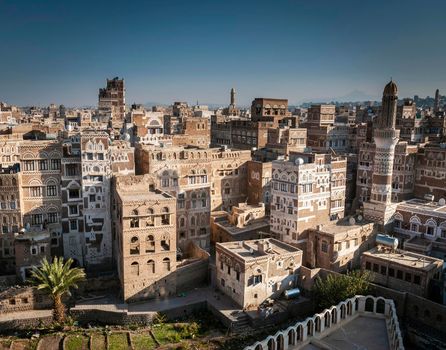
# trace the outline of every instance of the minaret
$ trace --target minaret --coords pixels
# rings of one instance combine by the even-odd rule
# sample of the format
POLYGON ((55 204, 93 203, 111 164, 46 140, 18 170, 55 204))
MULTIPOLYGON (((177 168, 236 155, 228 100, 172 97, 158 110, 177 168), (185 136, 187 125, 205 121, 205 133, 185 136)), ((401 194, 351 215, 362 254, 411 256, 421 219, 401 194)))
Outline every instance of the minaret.
POLYGON ((231 88, 230 95, 230 106, 235 107, 235 89, 233 88, 231 88))
POLYGON ((435 113, 439 112, 440 102, 440 98, 439 89, 436 89, 435 95, 434 110, 435 113))
POLYGON ((392 202, 392 182, 395 147, 399 139, 399 130, 395 130, 398 95, 397 86, 392 80, 385 87, 383 92, 381 113, 375 124, 374 133, 375 152, 373 173, 372 178, 372 185, 371 198, 370 202, 364 203, 364 216, 368 219, 377 222, 385 227, 390 222, 395 211, 395 206, 392 202))

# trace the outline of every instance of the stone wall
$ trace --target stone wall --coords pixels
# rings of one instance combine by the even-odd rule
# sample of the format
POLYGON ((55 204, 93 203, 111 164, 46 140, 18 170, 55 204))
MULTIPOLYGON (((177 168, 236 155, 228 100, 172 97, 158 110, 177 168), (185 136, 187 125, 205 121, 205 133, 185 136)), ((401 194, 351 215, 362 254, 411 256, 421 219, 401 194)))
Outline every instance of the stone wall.
POLYGON ((6 321, 0 322, 0 332, 8 331, 12 330, 35 329, 41 326, 45 325, 49 325, 53 319, 51 315, 46 317, 39 317, 24 319, 13 319, 6 321))
POLYGON ((132 324, 149 325, 152 321, 156 313, 132 313, 130 314, 124 311, 109 311, 93 309, 84 309, 80 310, 72 310, 71 315, 82 325, 86 325, 89 323, 95 323, 111 325, 127 325, 132 324))
POLYGON ((177 267, 176 273, 177 283, 177 292, 181 292, 189 290, 208 283, 209 279, 209 265, 208 260, 199 260, 186 265, 177 267))
MULTIPOLYGON (((109 311, 92 309, 83 309, 71 310, 70 314, 81 325, 85 326, 91 323, 113 325, 128 325, 132 324, 145 325, 151 324, 157 312, 129 313, 125 311, 109 311)), ((0 322, 0 332, 9 330, 28 329, 34 329, 42 325, 49 325, 52 321, 52 316, 47 316, 43 317, 38 317, 22 319, 13 319, 6 321, 0 322)), ((187 316, 196 311, 209 309, 210 305, 206 301, 202 301, 170 309, 162 312, 169 320, 173 320, 187 316)), ((216 316, 219 317, 218 310, 216 316)))
POLYGON ((20 311, 35 310, 51 308, 52 306, 52 300, 47 294, 32 287, 10 287, 0 293, 0 314, 15 312, 20 311))
POLYGON ((112 276, 105 276, 90 278, 84 281, 79 283, 79 288, 77 291, 80 293, 85 293, 101 291, 105 291, 116 290, 120 288, 118 277, 114 275, 112 276))

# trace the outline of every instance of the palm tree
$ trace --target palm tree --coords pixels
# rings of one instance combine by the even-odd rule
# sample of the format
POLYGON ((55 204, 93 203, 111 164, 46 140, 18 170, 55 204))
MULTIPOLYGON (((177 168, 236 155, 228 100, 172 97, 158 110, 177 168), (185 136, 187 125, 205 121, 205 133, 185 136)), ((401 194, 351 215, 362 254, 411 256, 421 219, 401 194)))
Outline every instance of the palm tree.
POLYGON ((78 288, 77 283, 85 278, 84 270, 80 268, 71 268, 73 261, 71 258, 66 261, 61 257, 54 257, 53 262, 49 263, 46 258, 43 259, 40 267, 34 266, 32 270, 32 281, 37 287, 37 289, 46 291, 52 298, 54 303, 53 310, 53 316, 56 322, 63 323, 65 320, 65 306, 61 298, 66 294, 70 295, 70 287, 78 288))

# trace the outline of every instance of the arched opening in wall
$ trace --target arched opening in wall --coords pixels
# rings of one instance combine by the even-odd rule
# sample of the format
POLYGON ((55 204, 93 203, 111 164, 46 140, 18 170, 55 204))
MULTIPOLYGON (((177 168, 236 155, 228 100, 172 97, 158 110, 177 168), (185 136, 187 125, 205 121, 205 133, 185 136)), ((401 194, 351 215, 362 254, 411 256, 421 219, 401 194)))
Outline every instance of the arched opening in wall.
POLYGON ((328 310, 326 313, 325 311, 324 318, 324 327, 326 328, 330 327, 330 313, 328 310))
POLYGON ((163 261, 163 269, 165 272, 169 272, 171 268, 170 263, 170 259, 168 258, 164 258, 163 261))
POLYGON ((341 319, 345 319, 346 315, 346 308, 345 304, 342 304, 340 310, 341 308, 341 319))
POLYGON ((430 316, 430 311, 427 309, 425 309, 424 312, 424 317, 426 318, 430 318, 431 314, 430 316))
POLYGON ((275 343, 274 339, 269 339, 268 343, 267 344, 267 349, 270 350, 276 350, 275 343))
POLYGON ((155 243, 154 236, 152 235, 148 235, 146 241, 146 253, 150 252, 154 252, 155 250, 155 243))
POLYGON ((131 274, 133 275, 137 275, 138 277, 139 273, 139 266, 138 262, 132 262, 131 267, 131 274))
POLYGON ((137 218, 132 218, 130 221, 130 228, 139 228, 139 219, 137 218))
POLYGON ((385 301, 382 299, 378 299, 376 305, 376 313, 384 314, 385 312, 385 301))
POLYGON ((337 322, 337 309, 333 309, 331 312, 331 322, 332 324, 336 324, 337 322))
POLYGON ((313 320, 309 320, 307 323, 307 336, 312 336, 314 333, 314 324, 313 320))
POLYGON ((140 248, 139 241, 138 237, 134 236, 133 236, 130 241, 130 254, 132 255, 139 254, 140 252, 140 248))
POLYGON ((355 302, 355 311, 358 311, 359 307, 359 301, 356 297, 355 302))
POLYGON ((255 350, 263 350, 263 348, 261 344, 258 344, 255 348, 255 350))
POLYGON ((164 207, 162 210, 161 221, 163 226, 164 225, 169 225, 170 223, 170 218, 169 209, 168 207, 164 207))
POLYGON ((170 241, 168 237, 168 235, 166 235, 161 241, 161 246, 162 250, 166 251, 170 250, 170 241))
POLYGON ((373 298, 367 298, 365 304, 365 311, 369 312, 373 312, 374 310, 374 302, 373 298))
POLYGON ((150 208, 147 211, 148 216, 146 220, 146 225, 147 227, 151 227, 154 226, 155 221, 154 218, 154 210, 150 208))
POLYGON ((288 333, 288 345, 295 345, 296 333, 292 328, 288 333))
POLYGON ((349 300, 347 303, 347 313, 348 315, 352 315, 352 302, 349 300))
POLYGON ((315 319, 315 331, 317 332, 321 332, 321 320, 319 316, 318 315, 315 319))
POLYGON ((280 334, 277 338, 276 345, 277 346, 276 350, 284 350, 285 348, 285 344, 284 335, 280 334))
POLYGON ((155 274, 155 264, 154 260, 150 260, 147 262, 148 272, 150 274, 155 274))

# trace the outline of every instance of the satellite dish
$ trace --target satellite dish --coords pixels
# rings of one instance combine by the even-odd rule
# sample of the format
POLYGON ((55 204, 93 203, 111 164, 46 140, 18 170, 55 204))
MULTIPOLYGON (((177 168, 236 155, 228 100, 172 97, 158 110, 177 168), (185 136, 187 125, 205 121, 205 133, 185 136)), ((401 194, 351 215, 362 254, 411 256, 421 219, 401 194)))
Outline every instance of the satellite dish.
POLYGON ((295 165, 300 165, 304 164, 304 162, 303 158, 300 157, 295 160, 295 165))
POLYGON ((356 221, 354 217, 351 217, 349 220, 349 224, 351 225, 355 225, 356 223, 356 221))
POLYGON ((362 221, 363 220, 363 216, 362 215, 358 215, 358 218, 357 216, 358 221, 362 221))
POLYGON ((440 198, 439 202, 438 202, 440 206, 442 206, 446 205, 446 200, 444 198, 440 198))

